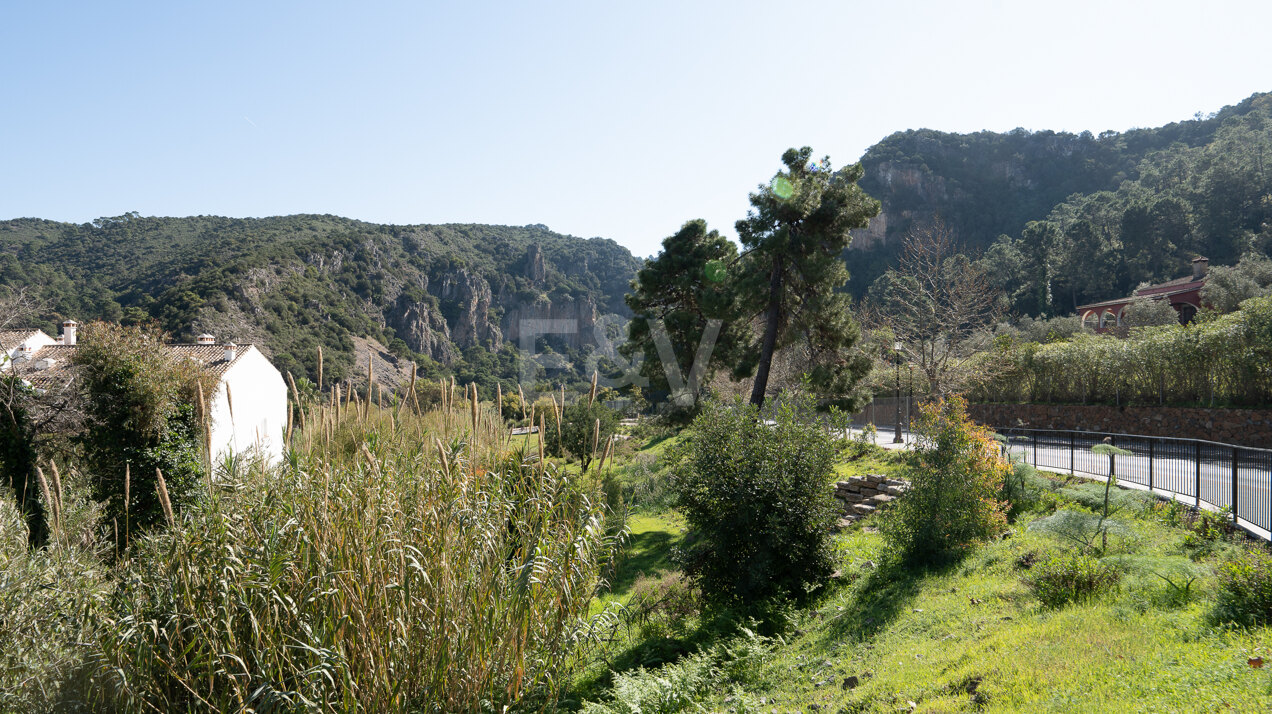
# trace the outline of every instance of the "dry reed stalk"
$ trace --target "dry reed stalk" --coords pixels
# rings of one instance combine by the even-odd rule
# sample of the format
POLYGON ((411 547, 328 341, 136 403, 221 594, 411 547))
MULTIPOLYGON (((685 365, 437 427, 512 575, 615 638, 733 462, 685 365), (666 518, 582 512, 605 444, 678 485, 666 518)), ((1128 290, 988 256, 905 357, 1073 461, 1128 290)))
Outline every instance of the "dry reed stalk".
POLYGON ((448 407, 448 411, 452 411, 454 409, 455 399, 455 393, 456 381, 454 375, 450 378, 448 407))
POLYGON ((288 404, 288 413, 286 435, 286 442, 289 449, 291 448, 293 436, 293 405, 290 401, 288 404))
POLYGON ((339 384, 335 384, 333 390, 333 399, 335 411, 335 418, 339 421, 341 410, 341 388, 339 384))
MULTIPOLYGON (((518 384, 518 393, 520 398, 522 409, 524 419, 527 415, 527 403, 525 397, 524 392, 520 384, 518 384)), ((533 420, 530 421, 531 425, 533 425, 533 420)))
POLYGON ((210 418, 208 413, 202 380, 196 381, 199 413, 198 418, 202 435, 202 445, 204 449, 204 463, 206 471, 211 479, 212 463, 212 459, 210 433, 210 418))
POLYGON ((52 479, 54 492, 52 493, 56 499, 56 504, 59 515, 63 512, 63 490, 58 467, 54 461, 50 460, 52 479))
POLYGON ((597 394, 598 378, 598 372, 594 370, 592 377, 589 398, 589 406, 593 405, 597 394))
POLYGON ((479 423, 479 409, 477 388, 475 383, 470 383, 469 388, 471 403, 472 428, 474 440, 477 434, 479 423))
POLYGON ((591 453, 592 460, 595 460, 597 451, 599 444, 599 439, 600 421, 599 418, 595 420, 594 429, 594 435, 591 453))
POLYGON ((323 352, 321 346, 317 346, 317 381, 318 379, 317 387, 320 394, 323 387, 323 381, 324 361, 323 352))
POLYGON ((234 420, 234 415, 232 395, 229 383, 227 382, 225 386, 226 390, 227 404, 230 416, 231 424, 233 424, 234 420))
POLYGON ((434 437, 435 442, 438 453, 444 472, 449 476, 450 470, 449 460, 444 447, 440 439, 436 437, 434 437))
POLYGON ((500 382, 497 382, 496 401, 496 413, 502 418, 503 403, 502 390, 502 386, 500 382))
POLYGON ((175 520, 165 480, 160 469, 156 467, 156 477, 157 475, 156 489, 166 518, 170 527, 175 525, 175 520))
POLYGON ((544 461, 544 430, 545 424, 543 414, 540 412, 540 421, 538 433, 538 449, 540 473, 543 474, 545 466, 544 461))
POLYGON ((562 398, 560 404, 558 404, 554 395, 553 399, 554 413, 558 435, 558 449, 563 452, 563 446, 562 442, 563 436, 563 419, 564 397, 564 387, 562 384, 562 398))
MULTIPOLYGON (((305 420, 304 411, 301 407, 300 397, 300 393, 296 386, 292 373, 287 370, 287 376, 296 410, 300 421, 301 427, 303 430, 305 420)), ((289 404, 289 432, 290 430, 290 423, 292 418, 290 414, 290 401, 289 404)), ((290 443, 290 435, 289 440, 290 443)))
POLYGON ((369 418, 369 411, 372 400, 374 385, 374 353, 368 355, 367 382, 368 385, 367 390, 365 411, 364 418, 369 418))
POLYGON ((418 402, 416 386, 416 380, 417 376, 415 363, 411 362, 411 371, 410 394, 415 411, 417 416, 420 416, 420 410, 418 402))
POLYGON ((60 530, 60 520, 57 505, 51 495, 51 491, 48 483, 41 468, 36 466, 36 474, 48 512, 46 519, 51 523, 55 536, 60 530))
POLYGON ((131 484, 130 469, 130 464, 126 463, 125 467, 124 484, 124 503, 125 525, 125 547, 128 546, 130 531, 130 488, 131 484))
POLYGON ((614 442, 613 434, 607 440, 606 447, 598 464, 598 473, 603 469, 607 458, 612 459, 611 453, 614 442))

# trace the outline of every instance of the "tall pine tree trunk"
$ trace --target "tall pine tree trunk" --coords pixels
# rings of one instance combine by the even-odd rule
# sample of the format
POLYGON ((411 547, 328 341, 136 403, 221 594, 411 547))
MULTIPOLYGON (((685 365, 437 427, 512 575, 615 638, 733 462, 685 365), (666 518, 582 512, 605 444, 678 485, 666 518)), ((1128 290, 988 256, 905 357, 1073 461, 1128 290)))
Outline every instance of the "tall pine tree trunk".
POLYGON ((758 407, 763 407, 772 360, 775 349, 781 317, 781 305, 782 277, 778 260, 774 260, 770 276, 770 289, 766 319, 766 326, 761 349, 761 354, 749 403, 758 407))

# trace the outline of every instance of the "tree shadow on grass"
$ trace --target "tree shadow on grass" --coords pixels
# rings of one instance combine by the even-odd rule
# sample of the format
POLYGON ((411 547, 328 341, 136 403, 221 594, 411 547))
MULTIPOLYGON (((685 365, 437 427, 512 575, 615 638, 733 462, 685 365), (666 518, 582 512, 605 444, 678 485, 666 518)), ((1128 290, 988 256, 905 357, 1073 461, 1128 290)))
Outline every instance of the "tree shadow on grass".
POLYGON ((848 639, 863 641, 869 640, 890 624, 912 604, 926 579, 947 573, 957 566, 957 561, 936 565, 910 565, 896 558, 888 558, 880 565, 870 570, 850 586, 851 597, 825 630, 824 641, 837 641, 848 639))
POLYGON ((648 531, 628 536, 623 555, 619 559, 609 589, 609 594, 619 594, 626 593, 641 575, 653 575, 660 571, 668 571, 674 568, 670 555, 671 549, 680 538, 675 534, 664 531, 648 531))

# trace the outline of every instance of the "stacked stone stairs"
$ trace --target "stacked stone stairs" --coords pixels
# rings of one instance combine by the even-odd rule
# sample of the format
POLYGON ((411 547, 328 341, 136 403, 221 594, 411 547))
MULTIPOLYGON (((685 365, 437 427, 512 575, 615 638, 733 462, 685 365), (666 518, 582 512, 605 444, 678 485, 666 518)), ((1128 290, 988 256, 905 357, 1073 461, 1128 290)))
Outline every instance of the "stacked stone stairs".
POLYGON ((859 519, 867 516, 904 494, 909 487, 908 482, 878 474, 868 474, 864 476, 855 476, 846 481, 836 483, 834 496, 843 505, 844 515, 839 522, 839 527, 844 527, 859 519))

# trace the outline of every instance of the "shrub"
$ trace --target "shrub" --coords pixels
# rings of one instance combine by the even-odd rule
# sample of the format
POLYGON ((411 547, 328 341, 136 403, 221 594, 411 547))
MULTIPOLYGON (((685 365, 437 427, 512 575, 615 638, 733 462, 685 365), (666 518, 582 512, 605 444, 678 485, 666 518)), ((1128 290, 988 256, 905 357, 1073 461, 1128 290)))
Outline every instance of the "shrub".
POLYGON ((199 387, 210 399, 213 383, 207 373, 191 360, 177 359, 164 346, 164 334, 152 329, 97 323, 87 324, 74 357, 84 396, 85 429, 77 438, 93 481, 94 498, 105 505, 107 521, 115 520, 121 529, 126 525, 144 528, 163 521, 163 512, 156 490, 156 468, 162 469, 171 503, 177 511, 190 499, 202 475, 201 424, 197 408, 199 387), (123 504, 126 465, 131 473, 130 504, 123 504))
POLYGON ((597 399, 590 404, 583 400, 562 409, 563 424, 559 425, 551 415, 546 419, 545 445, 551 454, 561 456, 563 450, 578 459, 584 472, 588 469, 592 462, 603 455, 606 443, 616 431, 619 422, 617 413, 597 399))
POLYGON ((1120 572, 1111 565, 1091 556, 1076 552, 1070 552, 1063 555, 1055 556, 1034 566, 1026 583, 1045 607, 1059 608, 1069 603, 1088 600, 1112 589, 1120 580, 1120 572))
POLYGON ((882 523, 884 533, 896 552, 911 562, 934 562, 961 556, 970 547, 1000 533, 1006 526, 1004 507, 997 497, 1012 468, 998 456, 999 450, 989 431, 972 423, 966 413, 966 403, 960 396, 947 399, 921 407, 917 429, 919 444, 906 470, 912 488, 893 504, 882 523))
POLYGON ((1272 622, 1272 556, 1262 550, 1249 549, 1222 563, 1217 567, 1218 583, 1214 612, 1215 619, 1220 622, 1248 626, 1260 625, 1272 622))
POLYGON ((831 489, 835 449, 832 436, 817 419, 812 401, 802 393, 782 399, 769 417, 774 421, 766 425, 755 408, 737 401, 731 404, 709 403, 695 421, 680 448, 683 456, 674 475, 673 488, 696 538, 682 560, 688 572, 699 584, 706 598, 717 605, 735 602, 753 604, 768 598, 801 595, 833 573, 830 527, 837 516, 831 489))
POLYGON ((1021 513, 1036 510, 1041 506, 1044 496, 1054 490, 1053 482, 1040 475, 1034 467, 1025 463, 1014 463, 1008 472, 999 493, 999 499, 1008 505, 1008 518, 1013 519, 1021 513))
POLYGON ((642 640, 662 636, 683 634, 691 618, 697 615, 699 596, 690 580, 679 570, 655 577, 641 576, 633 583, 625 617, 627 624, 640 627, 642 640))

